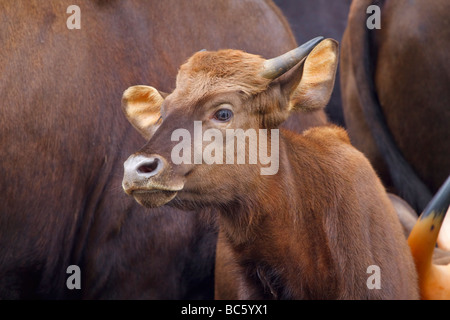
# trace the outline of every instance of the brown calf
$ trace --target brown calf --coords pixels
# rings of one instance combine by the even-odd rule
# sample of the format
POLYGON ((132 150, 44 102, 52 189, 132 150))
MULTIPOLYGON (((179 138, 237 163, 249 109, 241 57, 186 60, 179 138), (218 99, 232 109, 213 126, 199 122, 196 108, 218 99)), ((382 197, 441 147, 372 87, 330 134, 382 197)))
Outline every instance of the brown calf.
MULTIPOLYGON (((216 236, 216 226, 201 218, 211 215, 211 210, 182 211, 166 206, 149 210, 140 206, 120 189, 123 173, 122 164, 130 154, 143 144, 143 140, 115 106, 121 98, 123 89, 137 83, 150 83, 167 92, 173 88, 179 65, 199 49, 239 48, 267 56, 276 56, 297 46, 285 17, 271 0, 180 1, 176 0, 122 0, 118 1, 26 0, 22 1, 0 1, 0 299, 211 299, 213 295, 213 278, 216 236), (78 265, 81 270, 81 290, 70 290, 65 283, 70 275, 66 271, 69 265, 78 265), (65 12, 73 4, 79 5, 81 12, 81 30, 70 30, 65 23, 74 16, 65 12)), ((294 116, 288 121, 293 124, 301 122, 297 130, 326 121, 323 111, 319 110, 308 117, 294 116)))
MULTIPOLYGON (((124 92, 123 106, 128 119, 149 142, 125 162, 123 189, 147 208, 167 204, 182 208, 215 207, 219 212, 222 250, 217 253, 219 260, 225 250, 234 267, 238 288, 228 288, 232 298, 249 299, 275 298, 280 299, 418 299, 417 277, 413 261, 396 214, 379 179, 365 157, 351 145, 345 130, 335 126, 313 128, 302 134, 277 129, 293 109, 314 110, 323 108, 328 101, 333 87, 338 58, 338 46, 335 40, 315 40, 278 58, 269 60, 236 50, 196 53, 180 68, 175 89, 169 96, 147 86, 132 87, 124 92), (229 155, 216 157, 217 163, 208 164, 204 158, 208 150, 226 150, 229 142, 221 139, 230 129, 256 132, 259 142, 269 138, 270 155, 278 155, 278 169, 275 174, 261 174, 265 166, 259 157, 257 164, 250 163, 251 153, 246 154, 246 163, 237 164, 239 152, 251 149, 250 137, 240 148, 234 149, 234 161, 226 164, 229 155), (381 286, 378 290, 368 285, 370 266, 377 266, 381 273, 381 286), (214 132, 214 141, 209 143, 196 143, 195 136, 199 129, 214 132), (181 163, 174 159, 174 149, 177 156, 183 153, 187 160, 181 163), (181 143, 194 147, 193 154, 179 147, 181 143), (194 139, 178 137, 179 129, 188 136, 194 134, 194 139), (203 158, 196 158, 200 152, 203 158)), ((228 292, 217 287, 217 292, 228 292)))

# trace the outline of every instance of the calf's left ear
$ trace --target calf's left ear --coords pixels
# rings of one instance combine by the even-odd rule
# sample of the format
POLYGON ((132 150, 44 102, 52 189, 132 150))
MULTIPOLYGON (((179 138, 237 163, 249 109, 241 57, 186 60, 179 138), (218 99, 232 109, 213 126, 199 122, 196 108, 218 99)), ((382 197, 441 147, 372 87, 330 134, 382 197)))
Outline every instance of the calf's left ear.
POLYGON ((311 51, 302 65, 300 64, 293 68, 279 79, 282 90, 289 95, 290 99, 289 106, 290 110, 312 111, 323 108, 328 104, 333 90, 336 74, 339 58, 338 42, 332 39, 326 39, 322 41, 311 51), (302 73, 300 69, 304 69, 302 73))
POLYGON ((129 121, 145 139, 149 140, 162 122, 160 111, 161 106, 164 100, 163 94, 161 94, 156 88, 140 85, 138 86, 133 86, 129 88, 123 93, 122 102, 122 108, 126 116, 129 121))

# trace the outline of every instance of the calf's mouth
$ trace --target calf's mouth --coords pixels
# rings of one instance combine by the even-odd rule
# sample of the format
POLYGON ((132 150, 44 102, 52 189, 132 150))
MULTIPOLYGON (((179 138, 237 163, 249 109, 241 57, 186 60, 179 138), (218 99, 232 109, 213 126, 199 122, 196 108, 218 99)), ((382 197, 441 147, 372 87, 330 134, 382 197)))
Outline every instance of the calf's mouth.
POLYGON ((165 205, 177 196, 178 191, 165 190, 157 189, 139 189, 131 192, 131 194, 138 203, 143 206, 149 208, 153 208, 165 205))

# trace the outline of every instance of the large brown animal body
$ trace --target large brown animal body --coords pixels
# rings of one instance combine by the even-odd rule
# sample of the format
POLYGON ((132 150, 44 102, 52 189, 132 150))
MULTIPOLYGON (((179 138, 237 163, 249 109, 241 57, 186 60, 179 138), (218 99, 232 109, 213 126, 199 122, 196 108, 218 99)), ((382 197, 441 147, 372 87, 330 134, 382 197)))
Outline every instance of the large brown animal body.
POLYGON ((367 156, 386 185, 412 205, 417 212, 421 212, 434 194, 450 173, 450 90, 449 40, 448 13, 450 9, 450 2, 445 0, 427 1, 415 1, 397 0, 391 1, 355 0, 352 4, 348 21, 348 25, 343 38, 341 60, 341 84, 345 121, 352 143, 367 156), (373 3, 381 8, 381 29, 369 30, 365 24, 369 16, 365 11, 373 3))
MULTIPOLYGON (((81 11, 81 30, 66 28, 67 9, 74 1, 1 1, 2 26, 0 32, 0 153, 0 298, 211 298, 216 231, 208 210, 189 212, 166 207, 149 210, 139 206, 121 192, 122 163, 130 153, 145 142, 131 127, 117 108, 123 89, 134 84, 152 82, 164 91, 171 91, 179 65, 194 52, 203 49, 238 48, 271 57, 296 46, 295 41, 285 19, 270 1, 174 1, 77 1, 81 11), (66 285, 68 265, 78 265, 81 269, 81 290, 68 290, 66 285)), ((326 119, 320 111, 314 118, 320 123, 326 119)))
POLYGON ((366 158, 350 144, 348 136, 342 128, 331 126, 313 128, 302 134, 277 129, 293 110, 322 110, 331 96, 338 60, 338 46, 335 40, 317 38, 283 56, 269 60, 237 50, 196 52, 180 69, 174 91, 167 95, 154 88, 142 85, 130 87, 123 94, 123 109, 129 121, 149 142, 124 162, 123 189, 145 207, 155 207, 168 203, 177 207, 194 208, 211 207, 219 211, 220 239, 217 255, 220 264, 229 263, 221 272, 233 270, 230 283, 217 279, 219 285, 225 284, 227 288, 215 288, 222 298, 259 299, 418 299, 417 276, 412 258, 395 211, 379 179, 366 158), (219 137, 239 129, 250 133, 257 131, 258 140, 270 139, 270 151, 279 161, 277 172, 263 173, 262 160, 255 164, 235 162, 239 152, 249 152, 250 140, 222 158, 218 150, 226 150, 230 143, 219 137), (377 289, 368 286, 369 271, 374 265, 381 269, 381 287, 377 289), (199 132, 198 124, 203 132, 214 132, 214 137, 199 145, 190 138, 199 132), (208 155, 213 145, 216 158, 212 164, 208 155), (178 158, 180 150, 185 158, 180 162, 178 158), (277 135, 279 144, 271 144, 277 135), (179 150, 179 142, 187 147, 179 150))

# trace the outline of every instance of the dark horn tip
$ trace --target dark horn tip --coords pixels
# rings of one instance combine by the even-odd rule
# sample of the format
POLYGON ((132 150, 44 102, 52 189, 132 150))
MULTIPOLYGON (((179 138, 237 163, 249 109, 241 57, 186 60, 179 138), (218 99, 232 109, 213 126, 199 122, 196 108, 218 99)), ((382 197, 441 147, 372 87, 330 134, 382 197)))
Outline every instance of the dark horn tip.
POLYGON ((307 56, 321 41, 325 39, 322 35, 314 38, 310 40, 298 47, 284 54, 272 59, 265 61, 261 75, 262 76, 268 79, 275 79, 283 74, 307 56))

